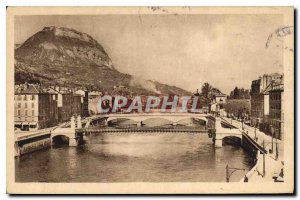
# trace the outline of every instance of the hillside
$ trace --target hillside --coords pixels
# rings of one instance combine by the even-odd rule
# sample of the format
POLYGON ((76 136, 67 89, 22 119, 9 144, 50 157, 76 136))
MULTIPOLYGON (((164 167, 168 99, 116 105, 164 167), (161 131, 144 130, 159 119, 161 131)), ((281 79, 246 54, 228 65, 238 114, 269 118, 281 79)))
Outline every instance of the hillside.
POLYGON ((141 80, 128 74, 121 73, 115 69, 109 56, 104 49, 99 43, 86 33, 82 33, 72 29, 60 27, 46 27, 38 32, 25 41, 23 44, 15 46, 15 83, 34 82, 40 83, 44 85, 57 85, 74 87, 79 86, 92 87, 111 92, 117 88, 121 91, 133 92, 146 95, 165 94, 190 95, 191 93, 174 86, 170 86, 157 82, 145 80, 141 80))

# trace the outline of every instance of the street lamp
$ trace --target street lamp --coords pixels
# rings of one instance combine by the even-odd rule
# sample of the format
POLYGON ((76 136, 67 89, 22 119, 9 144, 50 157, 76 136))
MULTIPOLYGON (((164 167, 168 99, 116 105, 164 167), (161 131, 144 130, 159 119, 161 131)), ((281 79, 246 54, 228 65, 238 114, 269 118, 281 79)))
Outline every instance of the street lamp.
MULTIPOLYGON (((275 134, 275 141, 276 153, 275 160, 279 159, 278 158, 278 146, 277 139, 276 135, 278 134, 275 134)), ((271 127, 272 137, 272 153, 273 151, 273 142, 275 130, 274 127, 271 127)))
POLYGON ((270 125, 271 132, 272 136, 272 148, 271 153, 273 153, 273 143, 274 133, 274 129, 272 125, 270 125))
POLYGON ((241 121, 242 119, 242 130, 244 130, 244 118, 242 117, 241 121))
POLYGON ((244 128, 245 124, 246 118, 246 109, 244 105, 244 109, 243 107, 241 115, 242 119, 242 128, 244 131, 245 126, 244 128))
POLYGON ((255 131, 255 138, 254 136, 255 141, 257 141, 257 137, 256 133, 257 125, 258 124, 256 120, 255 121, 254 127, 255 131))
POLYGON ((278 148, 277 138, 276 137, 275 143, 276 149, 275 160, 277 160, 279 155, 278 148))
POLYGON ((239 171, 243 171, 247 170, 243 168, 239 168, 229 167, 227 163, 226 168, 226 182, 229 182, 230 177, 234 172, 239 171), (229 170, 233 170, 231 172, 231 174, 229 170))
MULTIPOLYGON (((265 174, 265 163, 266 165, 265 160, 265 154, 263 151, 263 173, 262 175, 264 178, 265 174)), ((266 142, 263 140, 262 146, 264 150, 265 150, 265 149, 268 145, 272 143, 273 142, 266 142), (266 146, 264 145, 267 144, 266 146)), ((277 160, 278 156, 277 143, 276 144, 276 155, 275 160, 277 160)))
MULTIPOLYGON (((275 160, 279 159, 278 158, 278 144, 276 139, 275 142, 275 152, 276 152, 275 156, 275 160)), ((273 154, 274 149, 273 148, 273 144, 274 146, 273 142, 274 143, 272 139, 272 142, 265 142, 266 146, 264 147, 266 147, 270 144, 272 144, 272 149, 269 150, 269 153, 273 154)))
MULTIPOLYGON (((263 175, 262 175, 264 178, 265 174, 265 154, 263 151, 263 175)), ((265 151, 265 143, 263 140, 263 148, 265 151)))

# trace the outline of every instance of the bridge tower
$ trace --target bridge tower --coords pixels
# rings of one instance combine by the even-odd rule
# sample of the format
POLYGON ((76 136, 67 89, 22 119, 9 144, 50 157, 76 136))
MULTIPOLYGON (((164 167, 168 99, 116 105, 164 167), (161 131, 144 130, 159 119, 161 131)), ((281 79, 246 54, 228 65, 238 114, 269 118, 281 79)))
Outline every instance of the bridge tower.
POLYGON ((222 129, 221 122, 221 118, 217 117, 216 116, 215 123, 215 127, 216 131, 213 139, 214 141, 214 143, 215 147, 220 148, 218 147, 222 147, 222 142, 223 138, 221 133, 222 129))
POLYGON ((82 124, 81 117, 80 114, 77 118, 77 128, 80 129, 82 128, 82 124))
POLYGON ((71 135, 69 137, 69 146, 77 146, 77 141, 75 135, 75 127, 76 129, 75 125, 76 127, 75 122, 75 118, 76 117, 72 116, 70 121, 71 129, 70 127, 71 131, 71 135))

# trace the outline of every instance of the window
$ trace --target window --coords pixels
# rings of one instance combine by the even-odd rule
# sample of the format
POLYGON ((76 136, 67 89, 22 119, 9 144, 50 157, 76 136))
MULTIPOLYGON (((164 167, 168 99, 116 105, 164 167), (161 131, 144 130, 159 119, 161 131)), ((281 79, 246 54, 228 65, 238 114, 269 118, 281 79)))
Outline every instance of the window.
POLYGON ((21 103, 18 103, 18 108, 21 108, 21 103))
POLYGON ((32 100, 35 100, 35 95, 32 95, 32 100))
POLYGON ((36 128, 36 125, 30 125, 30 128, 36 128))
POLYGON ((27 95, 24 95, 24 100, 27 100, 27 95))
POLYGON ((32 103, 32 108, 34 108, 34 103, 32 103))
POLYGON ((21 114, 20 110, 17 110, 17 115, 20 116, 21 114))
POLYGON ((19 100, 22 100, 21 94, 20 96, 19 94, 17 99, 19 100))
POLYGON ((34 110, 32 110, 32 116, 34 116, 34 110))
POLYGON ((25 116, 29 115, 28 114, 28 111, 26 109, 25 111, 25 116))
POLYGON ((27 103, 25 103, 25 108, 27 108, 27 103))

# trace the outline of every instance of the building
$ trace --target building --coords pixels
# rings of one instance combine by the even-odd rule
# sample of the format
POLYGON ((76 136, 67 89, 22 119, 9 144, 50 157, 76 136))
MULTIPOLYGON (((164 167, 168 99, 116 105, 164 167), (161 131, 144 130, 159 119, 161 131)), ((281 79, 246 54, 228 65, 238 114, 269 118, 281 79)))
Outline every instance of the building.
MULTIPOLYGON (((272 88, 272 85, 275 84, 279 83, 283 83, 283 75, 278 73, 274 73, 272 74, 264 74, 263 76, 259 77, 259 79, 252 81, 251 88, 250 97, 251 107, 250 124, 257 127, 261 124, 269 124, 269 112, 270 102, 269 92, 272 88)), ((269 128, 263 128, 264 130, 269 128)))
POLYGON ((100 113, 100 111, 98 107, 98 105, 99 101, 101 97, 100 95, 98 96, 88 96, 88 110, 90 115, 94 115, 100 113))
POLYGON ((84 118, 85 117, 89 116, 89 112, 88 103, 89 99, 88 95, 88 91, 84 90, 80 90, 82 89, 78 90, 75 93, 80 95, 81 97, 82 109, 81 114, 84 118))
POLYGON ((89 116, 89 110, 88 106, 89 102, 88 91, 85 91, 85 93, 83 97, 82 98, 82 116, 85 117, 89 116))
POLYGON ((284 117, 283 100, 284 100, 283 96, 284 92, 284 88, 282 83, 278 83, 280 84, 275 84, 272 86, 272 90, 269 91, 270 97, 270 110, 269 121, 271 128, 271 132, 275 138, 276 137, 278 139, 283 139, 284 133, 284 117))
POLYGON ((225 108, 227 97, 227 95, 225 94, 220 93, 216 93, 212 95, 212 102, 210 104, 210 112, 219 116, 226 116, 225 108))
POLYGON ((82 96, 78 94, 73 94, 72 105, 71 112, 72 114, 68 120, 70 120, 70 119, 73 115, 76 116, 82 115, 82 109, 83 105, 82 96))
POLYGON ((60 122, 62 122, 69 121, 72 116, 81 115, 82 110, 81 95, 70 93, 61 93, 57 95, 59 95, 58 102, 58 118, 60 122))
POLYGON ((214 94, 213 95, 213 101, 217 103, 222 104, 226 103, 227 97, 227 95, 222 93, 216 93, 214 94))
POLYGON ((252 81, 251 87, 250 98, 251 107, 250 124, 253 126, 258 126, 259 123, 262 123, 264 110, 264 96, 261 92, 261 85, 262 80, 260 79, 252 81))
POLYGON ((50 127, 56 125, 58 121, 58 109, 57 105, 58 101, 58 97, 57 94, 45 91, 39 85, 25 84, 24 85, 16 86, 14 98, 14 116, 15 128, 25 131, 41 129, 50 127))
POLYGON ((68 88, 54 87, 50 87, 46 89, 49 92, 57 94, 58 98, 57 102, 58 112, 58 121, 60 122, 64 122, 69 121, 72 116, 77 115, 82 115, 82 96, 79 94, 74 94, 73 91, 68 88))

